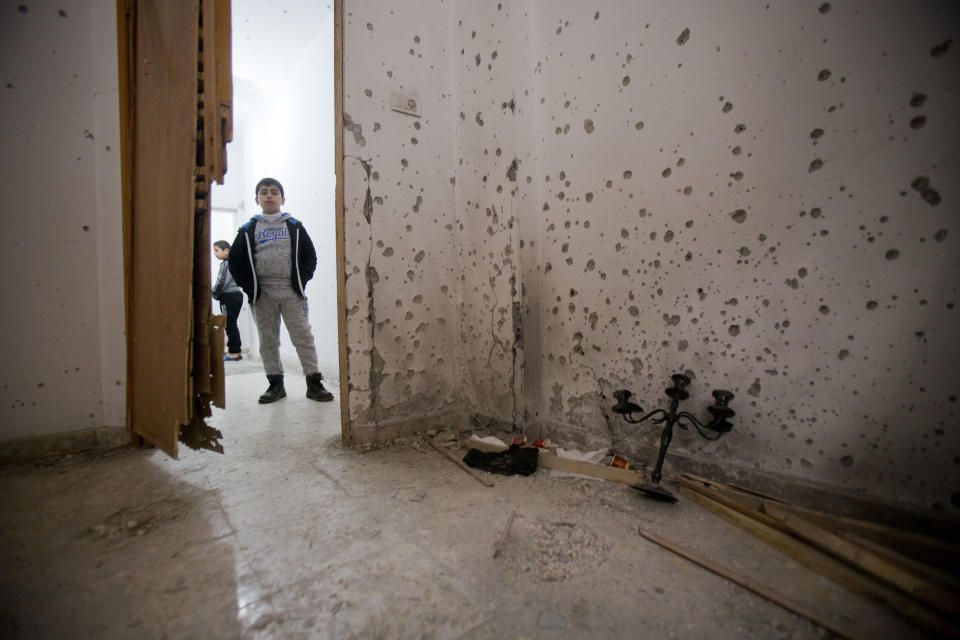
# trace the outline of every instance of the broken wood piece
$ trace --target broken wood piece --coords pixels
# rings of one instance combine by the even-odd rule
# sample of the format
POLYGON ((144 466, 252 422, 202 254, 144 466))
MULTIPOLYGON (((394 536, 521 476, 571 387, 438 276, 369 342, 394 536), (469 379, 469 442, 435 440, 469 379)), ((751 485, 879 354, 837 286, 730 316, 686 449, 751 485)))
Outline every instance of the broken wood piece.
POLYGON ((907 556, 900 553, 896 550, 885 546, 852 532, 840 530, 836 534, 852 542, 870 550, 894 563, 898 564, 931 581, 938 582, 960 592, 960 576, 953 575, 907 556))
MULTIPOLYGON (((562 457, 541 448, 538 459, 538 466, 587 476, 604 480, 628 484, 634 484, 647 481, 647 477, 633 470, 603 465, 562 457)), ((472 448, 487 452, 496 452, 505 451, 507 447, 472 440, 467 443, 472 448)))
MULTIPOLYGON (((779 519, 768 516, 764 509, 764 504, 770 504, 804 519, 842 537, 861 534, 870 539, 878 538, 883 541, 898 541, 913 551, 920 547, 931 553, 937 548, 945 555, 949 555, 948 543, 938 543, 935 539, 871 522, 846 518, 793 505, 775 498, 769 501, 760 498, 758 493, 747 493, 739 489, 690 474, 684 474, 673 479, 674 483, 686 487, 791 535, 796 534, 779 519), (938 547, 928 546, 936 542, 938 547)), ((930 573, 915 567, 920 563, 904 557, 900 565, 914 565, 906 567, 921 575, 930 573)), ((939 577, 938 581, 947 585, 956 581, 939 577)), ((898 551, 903 550, 897 545, 898 551)))
POLYGON ((789 532, 786 526, 775 518, 760 511, 761 502, 756 502, 756 509, 751 505, 722 492, 714 484, 708 487, 701 484, 704 480, 693 481, 683 476, 673 478, 673 483, 694 491, 710 499, 750 517, 766 525, 787 533, 789 532))
POLYGON ((777 504, 784 510, 807 520, 839 535, 846 532, 856 534, 879 544, 895 549, 900 553, 935 567, 939 567, 954 573, 960 573, 960 545, 927 535, 913 532, 870 521, 845 517, 814 510, 788 503, 782 502, 777 504))
MULTIPOLYGON (((722 517, 743 530, 846 589, 887 605, 904 617, 929 631, 948 637, 960 634, 960 629, 920 603, 887 584, 880 582, 827 554, 743 511, 730 507, 685 486, 681 486, 677 489, 683 496, 722 517)), ((766 518, 771 516, 754 512, 766 518)))
POLYGON ((495 483, 479 475, 477 472, 448 450, 434 442, 429 436, 424 436, 424 440, 432 447, 452 461, 477 480, 488 487, 494 487, 495 483))
POLYGON ((856 640, 862 637, 855 630, 847 628, 801 603, 794 601, 764 584, 736 572, 690 550, 682 547, 666 539, 638 528, 639 535, 704 568, 743 587, 756 594, 790 611, 807 619, 839 636, 852 640, 856 640))
POLYGON ((647 477, 633 470, 599 464, 562 457, 547 451, 541 450, 539 457, 539 463, 541 467, 584 475, 604 480, 622 483, 631 485, 648 481, 647 477))
POLYGON ((506 542, 513 522, 516 516, 516 511, 512 511, 506 522, 504 529, 500 537, 497 541, 494 546, 493 558, 497 558, 501 554, 506 542))
POLYGON ((837 535, 785 510, 775 503, 764 503, 764 512, 785 524, 790 532, 818 548, 883 581, 950 616, 956 616, 960 609, 960 595, 941 585, 931 582, 903 567, 891 562, 867 549, 837 535))
MULTIPOLYGON (((960 575, 960 545, 936 537, 867 520, 851 518, 800 506, 775 497, 770 497, 737 485, 725 484, 684 472, 683 477, 704 484, 710 490, 753 509, 761 511, 763 502, 775 502, 782 508, 838 535, 855 534, 881 545, 894 549, 899 553, 918 561, 960 575)), ((688 488, 696 488, 688 484, 688 488)))
POLYGON ((748 494, 757 497, 770 500, 783 501, 779 499, 745 487, 729 483, 726 483, 711 479, 687 472, 683 472, 681 476, 700 483, 719 489, 733 489, 739 492, 748 494))

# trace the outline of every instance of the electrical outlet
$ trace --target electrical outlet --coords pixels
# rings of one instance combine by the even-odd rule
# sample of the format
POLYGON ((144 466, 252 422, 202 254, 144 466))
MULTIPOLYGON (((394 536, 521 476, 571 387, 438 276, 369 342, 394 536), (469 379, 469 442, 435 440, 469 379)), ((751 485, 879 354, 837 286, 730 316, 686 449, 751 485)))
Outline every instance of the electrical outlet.
POLYGON ((403 113, 417 117, 421 117, 420 106, 417 96, 412 94, 405 94, 398 92, 391 92, 391 109, 403 113))

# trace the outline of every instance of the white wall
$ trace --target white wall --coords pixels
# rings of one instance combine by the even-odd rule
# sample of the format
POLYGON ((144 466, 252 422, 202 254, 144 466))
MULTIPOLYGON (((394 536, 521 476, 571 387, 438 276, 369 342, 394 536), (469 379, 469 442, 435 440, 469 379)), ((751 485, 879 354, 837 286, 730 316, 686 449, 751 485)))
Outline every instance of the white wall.
MULTIPOLYGON (((234 141, 228 145, 228 171, 223 185, 213 187, 213 207, 242 208, 228 241, 233 242, 238 225, 261 210, 255 205, 253 190, 259 179, 269 176, 282 182, 286 196, 284 209, 303 222, 316 247, 318 256, 317 271, 307 290, 312 325, 321 370, 327 378, 336 379, 338 362, 336 311, 335 194, 333 87, 333 30, 332 7, 311 2, 288 3, 282 13, 252 2, 235 2, 233 8, 235 96, 234 141), (263 37, 265 20, 272 25, 273 33, 285 33, 283 46, 263 37)), ((241 321, 244 349, 252 349, 251 357, 258 359, 258 343, 246 302, 241 321)), ((300 370, 295 351, 285 329, 281 333, 281 355, 285 363, 300 370)))
POLYGON ((0 90, 0 138, 4 151, 2 172, 15 197, 8 199, 9 223, 1 258, 0 296, 7 311, 0 346, 6 364, 0 372, 0 440, 124 424, 125 354, 119 152, 119 132, 115 3, 106 0, 62 4, 52 2, 6 3, 0 23, 0 75, 5 86, 0 90))

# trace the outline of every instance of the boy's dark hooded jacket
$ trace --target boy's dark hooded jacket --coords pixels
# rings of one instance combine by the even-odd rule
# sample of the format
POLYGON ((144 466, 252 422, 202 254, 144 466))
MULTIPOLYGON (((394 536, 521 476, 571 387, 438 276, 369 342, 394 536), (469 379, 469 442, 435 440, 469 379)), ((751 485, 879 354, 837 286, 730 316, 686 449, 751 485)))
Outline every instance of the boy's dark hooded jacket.
MULTIPOLYGON (((256 216, 242 225, 230 249, 229 258, 229 270, 235 281, 247 295, 250 302, 255 302, 260 296, 261 291, 254 264, 255 230, 258 221, 256 216)), ((317 262, 316 251, 311 239, 300 221, 290 216, 285 221, 290 235, 292 263, 291 286, 301 297, 305 297, 305 285, 313 277, 317 262)))

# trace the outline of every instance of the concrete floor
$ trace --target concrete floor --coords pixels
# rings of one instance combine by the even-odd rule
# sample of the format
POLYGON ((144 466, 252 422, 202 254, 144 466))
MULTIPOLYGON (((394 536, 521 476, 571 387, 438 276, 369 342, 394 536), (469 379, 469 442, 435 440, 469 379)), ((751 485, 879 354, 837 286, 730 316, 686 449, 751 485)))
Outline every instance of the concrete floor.
POLYGON ((244 365, 227 377, 228 407, 209 421, 223 432, 225 455, 182 448, 179 461, 153 449, 125 449, 0 468, 0 636, 30 638, 500 638, 829 638, 831 633, 637 536, 638 525, 758 579, 836 619, 857 626, 869 639, 922 637, 902 620, 844 591, 694 504, 648 502, 628 486, 540 471, 528 478, 495 476, 496 488, 486 488, 418 439, 360 454, 339 444, 339 404, 305 400, 303 377, 288 376, 288 398, 270 406, 255 403, 266 382, 256 366, 244 365), (494 547, 512 511, 517 513, 500 557, 493 558, 494 547))

